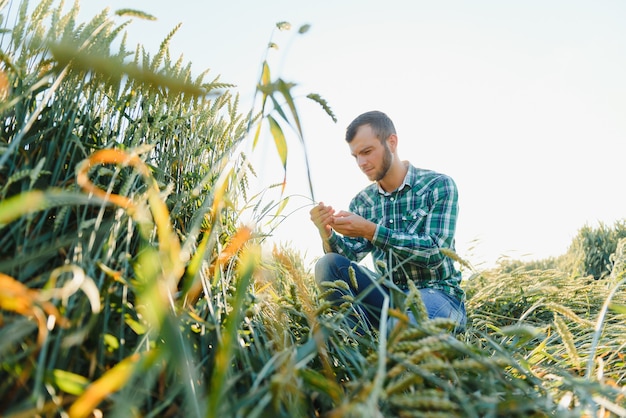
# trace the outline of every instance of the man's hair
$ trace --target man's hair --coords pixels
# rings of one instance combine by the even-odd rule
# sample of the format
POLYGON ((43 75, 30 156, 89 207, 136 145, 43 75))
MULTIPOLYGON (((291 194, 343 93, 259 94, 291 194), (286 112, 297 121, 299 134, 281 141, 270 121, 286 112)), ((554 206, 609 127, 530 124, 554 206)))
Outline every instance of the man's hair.
POLYGON ((350 143, 354 138, 359 127, 366 125, 370 125, 373 131, 379 140, 383 142, 392 134, 397 134, 393 123, 389 117, 384 113, 380 111, 370 111, 360 115, 354 119, 346 129, 346 142, 350 143))

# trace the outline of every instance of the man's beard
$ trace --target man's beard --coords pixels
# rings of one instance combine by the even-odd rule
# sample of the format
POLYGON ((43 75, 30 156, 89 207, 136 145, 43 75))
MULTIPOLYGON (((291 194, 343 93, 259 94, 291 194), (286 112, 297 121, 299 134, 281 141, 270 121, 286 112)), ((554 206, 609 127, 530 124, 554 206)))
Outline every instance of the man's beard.
POLYGON ((383 179, 386 175, 390 168, 392 163, 393 156, 387 143, 384 143, 385 150, 382 162, 382 166, 380 170, 375 174, 374 181, 379 181, 383 179))

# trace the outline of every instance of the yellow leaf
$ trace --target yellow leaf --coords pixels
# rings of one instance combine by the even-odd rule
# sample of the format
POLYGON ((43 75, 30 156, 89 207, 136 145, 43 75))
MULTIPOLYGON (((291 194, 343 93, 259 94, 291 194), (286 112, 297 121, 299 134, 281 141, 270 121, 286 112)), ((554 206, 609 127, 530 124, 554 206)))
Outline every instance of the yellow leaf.
POLYGON ((9 93, 9 81, 7 76, 1 69, 0 71, 0 100, 3 100, 8 97, 9 93))
POLYGON ((222 264, 235 255, 251 237, 251 229, 245 226, 240 228, 230 240, 226 246, 221 252, 218 258, 218 263, 222 264))
POLYGON ((90 384, 86 389, 72 405, 69 410, 69 418, 80 418, 89 416, 106 397, 122 388, 126 384, 137 368, 141 360, 153 358, 156 353, 154 349, 153 351, 142 354, 136 353, 126 358, 105 373, 97 380, 90 384))
POLYGON ((55 322, 64 327, 68 325, 68 320, 61 315, 56 307, 42 296, 40 291, 29 288, 12 277, 0 272, 0 309, 14 312, 27 317, 35 317, 39 328, 38 343, 42 344, 48 332, 47 321, 44 312, 50 316, 55 317, 55 322))
POLYGON ((263 63, 262 69, 261 84, 264 86, 269 85, 271 81, 270 72, 269 66, 265 60, 263 63))
POLYGON ((274 118, 268 115, 268 120, 270 124, 270 130, 274 139, 275 144, 284 169, 286 169, 287 159, 287 145, 285 137, 281 127, 274 118))
POLYGON ((108 201, 123 208, 133 208, 134 204, 129 198, 116 194, 109 194, 92 183, 88 175, 90 170, 94 165, 109 164, 115 164, 139 166, 143 164, 137 155, 130 155, 123 151, 114 149, 104 149, 95 152, 86 159, 79 163, 76 169, 76 177, 78 185, 86 192, 108 201))

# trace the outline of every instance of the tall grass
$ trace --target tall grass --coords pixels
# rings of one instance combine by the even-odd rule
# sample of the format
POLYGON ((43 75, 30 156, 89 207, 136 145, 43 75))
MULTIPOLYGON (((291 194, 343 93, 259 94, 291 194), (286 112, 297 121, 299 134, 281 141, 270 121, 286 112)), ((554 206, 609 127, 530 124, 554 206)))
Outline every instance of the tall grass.
MULTIPOLYGON (((247 182, 254 171, 241 151, 245 142, 255 143, 267 125, 283 162, 286 155, 285 129, 290 128, 305 143, 291 83, 271 77, 268 62, 261 64, 259 87, 260 109, 241 113, 234 88, 205 73, 193 78, 190 64, 172 58, 167 47, 177 28, 168 33, 154 57, 138 46, 131 51, 122 39, 118 51, 111 50, 131 21, 117 26, 105 12, 84 23, 78 22, 76 6, 66 12, 52 1, 43 1, 31 13, 26 2, 20 4, 15 23, 4 20, 0 41, 0 88, 2 124, 0 150, 0 414, 9 417, 52 416, 240 417, 291 416, 363 417, 456 416, 600 416, 624 414, 624 296, 621 276, 605 281, 588 280, 557 270, 479 272, 464 283, 469 296, 470 327, 464 334, 453 335, 448 321, 427 321, 416 288, 405 297, 395 294, 384 313, 395 320, 363 336, 350 326, 351 301, 338 308, 325 303, 299 253, 277 246, 268 257, 261 252, 265 231, 242 223, 242 211, 252 206, 259 215, 284 209, 284 202, 263 206, 259 196, 247 196, 247 182), (410 307, 422 322, 410 326, 403 312, 410 307)), ((332 111, 319 95, 309 95, 333 118, 332 111)), ((122 11, 122 16, 150 18, 137 11, 122 11)), ((0 12, 14 4, 0 1, 0 12)))

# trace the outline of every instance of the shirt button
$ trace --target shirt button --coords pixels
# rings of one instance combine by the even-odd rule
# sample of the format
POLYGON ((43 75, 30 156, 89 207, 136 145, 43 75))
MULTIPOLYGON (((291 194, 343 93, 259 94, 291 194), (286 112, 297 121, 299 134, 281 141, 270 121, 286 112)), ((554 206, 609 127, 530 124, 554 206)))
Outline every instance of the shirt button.
POLYGON ((389 222, 390 224, 394 224, 392 223, 395 221, 391 220, 389 222))
POLYGON ((390 199, 391 201, 395 201, 393 200, 396 198, 392 197, 390 199))

